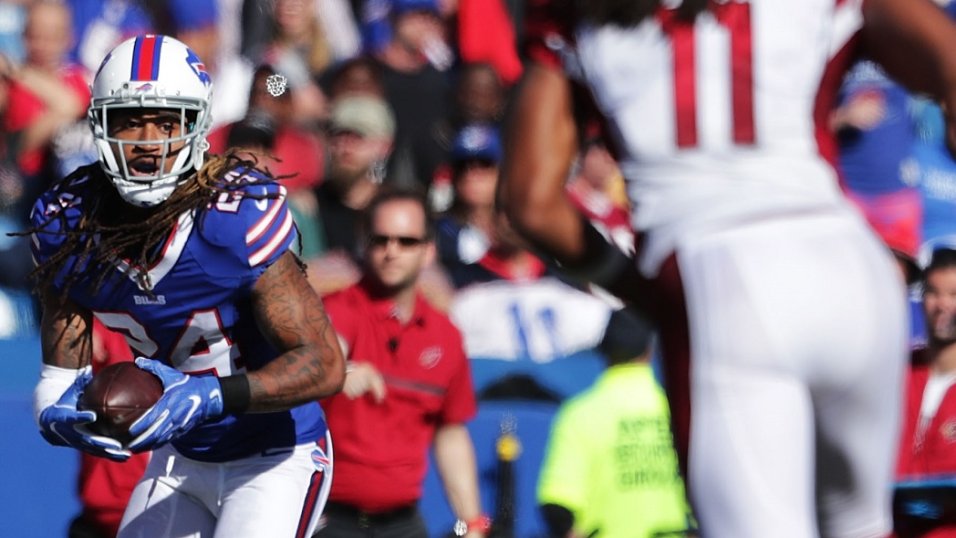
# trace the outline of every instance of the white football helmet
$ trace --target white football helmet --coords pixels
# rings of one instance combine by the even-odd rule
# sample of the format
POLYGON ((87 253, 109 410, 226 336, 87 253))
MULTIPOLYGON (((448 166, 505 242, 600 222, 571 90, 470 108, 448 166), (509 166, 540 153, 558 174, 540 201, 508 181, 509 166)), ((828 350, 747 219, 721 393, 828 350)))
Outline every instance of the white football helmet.
POLYGON ((211 123, 210 115, 212 83, 203 63, 185 44, 171 37, 159 35, 141 35, 127 40, 115 47, 102 62, 94 78, 88 116, 99 153, 101 166, 124 200, 133 205, 144 207, 154 206, 164 201, 172 194, 185 171, 200 169, 208 146, 206 139, 211 123), (118 110, 131 108, 170 109, 180 113, 180 136, 148 141, 126 141, 110 136, 108 127, 110 114, 118 110), (131 173, 123 148, 129 145, 153 145, 161 147, 158 169, 153 174, 131 173), (181 142, 186 144, 176 155, 170 151, 171 146, 181 142), (175 158, 174 164, 169 172, 165 172, 167 158, 175 158))

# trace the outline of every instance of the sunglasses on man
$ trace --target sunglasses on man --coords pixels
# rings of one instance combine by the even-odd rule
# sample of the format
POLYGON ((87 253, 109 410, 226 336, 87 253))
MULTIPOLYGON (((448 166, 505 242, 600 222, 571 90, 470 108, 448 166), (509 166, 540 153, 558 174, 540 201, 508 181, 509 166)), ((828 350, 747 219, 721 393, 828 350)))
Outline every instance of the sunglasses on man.
POLYGON ((428 238, 422 238, 410 236, 383 235, 379 234, 371 234, 368 238, 367 242, 369 247, 378 248, 384 247, 394 241, 404 248, 409 248, 421 245, 427 242, 428 238))

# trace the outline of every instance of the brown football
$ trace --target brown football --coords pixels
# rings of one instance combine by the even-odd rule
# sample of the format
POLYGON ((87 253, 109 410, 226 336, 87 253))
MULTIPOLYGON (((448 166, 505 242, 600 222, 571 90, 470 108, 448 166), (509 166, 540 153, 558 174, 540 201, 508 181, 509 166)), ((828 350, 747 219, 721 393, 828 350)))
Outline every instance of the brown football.
POLYGON ((95 411, 98 419, 89 427, 93 432, 113 438, 126 445, 132 439, 127 428, 160 399, 163 393, 163 386, 159 378, 151 373, 139 368, 133 362, 120 362, 105 367, 97 373, 85 388, 78 402, 78 409, 95 411))

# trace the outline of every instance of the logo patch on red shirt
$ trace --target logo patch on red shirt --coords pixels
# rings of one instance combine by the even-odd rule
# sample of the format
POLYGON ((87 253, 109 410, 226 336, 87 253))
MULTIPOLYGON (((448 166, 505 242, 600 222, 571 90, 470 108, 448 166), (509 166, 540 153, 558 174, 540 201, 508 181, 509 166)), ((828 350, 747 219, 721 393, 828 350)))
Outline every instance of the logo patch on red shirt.
POLYGON ((420 365, 426 369, 430 369, 436 366, 442 357, 442 349, 436 345, 423 350, 419 358, 420 365))
POLYGON ((940 428, 940 433, 943 438, 947 441, 951 443, 956 442, 956 420, 951 420, 944 423, 940 428))

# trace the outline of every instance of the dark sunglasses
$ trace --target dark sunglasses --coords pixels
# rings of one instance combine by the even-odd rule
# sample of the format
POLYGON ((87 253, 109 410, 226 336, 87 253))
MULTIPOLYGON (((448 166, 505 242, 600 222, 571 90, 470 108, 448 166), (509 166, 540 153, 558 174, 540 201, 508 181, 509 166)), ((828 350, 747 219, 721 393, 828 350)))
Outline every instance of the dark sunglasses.
POLYGON ((371 247, 383 247, 387 245, 392 241, 396 241, 401 247, 408 248, 421 245, 427 242, 428 238, 423 238, 408 236, 396 236, 373 234, 368 237, 368 245, 371 247))

